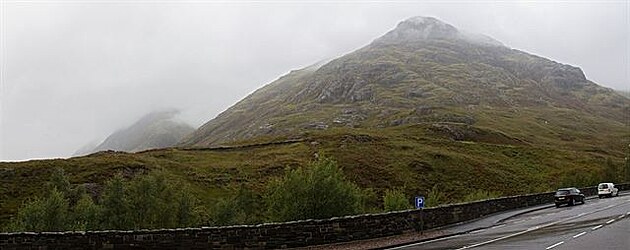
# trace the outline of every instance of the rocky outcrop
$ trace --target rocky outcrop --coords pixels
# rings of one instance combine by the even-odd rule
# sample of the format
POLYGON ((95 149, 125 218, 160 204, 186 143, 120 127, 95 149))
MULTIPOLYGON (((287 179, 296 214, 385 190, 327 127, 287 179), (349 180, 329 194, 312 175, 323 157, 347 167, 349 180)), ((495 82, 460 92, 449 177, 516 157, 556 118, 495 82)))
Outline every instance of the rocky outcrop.
POLYGON ((630 100, 587 79, 580 68, 555 62, 551 60, 506 47, 499 42, 487 36, 468 33, 432 17, 414 17, 399 23, 397 27, 363 48, 326 63, 291 72, 255 92, 204 125, 181 142, 180 146, 210 146, 262 136, 297 135, 307 130, 319 130, 334 127, 352 127, 377 128, 425 122, 459 122, 472 125, 478 119, 476 113, 488 107, 513 111, 521 108, 542 109, 568 109, 585 115, 603 117, 618 122, 630 105, 630 100), (343 112, 348 109, 361 110, 360 115, 350 116, 343 112), (468 114, 451 111, 457 109, 467 109, 468 114), (418 109, 418 107, 432 107, 429 109, 418 109))

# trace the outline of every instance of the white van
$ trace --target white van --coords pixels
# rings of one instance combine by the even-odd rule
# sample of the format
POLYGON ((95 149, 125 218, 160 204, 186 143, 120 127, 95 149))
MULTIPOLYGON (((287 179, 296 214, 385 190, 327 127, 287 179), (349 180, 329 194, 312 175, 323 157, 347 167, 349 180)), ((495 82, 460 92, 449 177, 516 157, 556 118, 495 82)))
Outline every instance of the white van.
POLYGON ((607 196, 610 197, 614 196, 618 196, 618 188, 615 187, 613 183, 600 183, 598 186, 598 194, 599 198, 602 198, 607 196))

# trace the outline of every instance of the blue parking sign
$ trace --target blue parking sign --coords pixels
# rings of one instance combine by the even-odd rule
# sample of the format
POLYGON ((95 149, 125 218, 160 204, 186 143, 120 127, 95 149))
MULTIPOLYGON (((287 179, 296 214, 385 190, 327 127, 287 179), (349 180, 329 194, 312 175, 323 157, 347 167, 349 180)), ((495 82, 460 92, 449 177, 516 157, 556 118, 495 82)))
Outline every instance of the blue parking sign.
POLYGON ((419 209, 424 207, 425 199, 425 197, 423 196, 419 196, 415 197, 415 203, 414 201, 416 209, 419 209))

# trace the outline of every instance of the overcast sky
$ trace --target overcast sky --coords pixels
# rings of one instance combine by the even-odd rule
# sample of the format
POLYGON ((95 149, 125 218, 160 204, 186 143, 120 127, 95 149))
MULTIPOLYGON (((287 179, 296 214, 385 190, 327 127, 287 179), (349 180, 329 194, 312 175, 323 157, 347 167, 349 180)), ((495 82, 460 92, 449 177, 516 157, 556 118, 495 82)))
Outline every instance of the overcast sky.
POLYGON ((348 1, 341 3, 334 1, 241 1, 129 1, 22 1, 0 0, 1 13, 0 160, 20 160, 36 158, 66 157, 87 143, 100 141, 116 130, 129 125, 146 113, 161 109, 176 108, 181 110, 180 119, 198 127, 253 91, 294 69, 339 56, 361 47, 395 27, 398 22, 413 16, 433 16, 464 30, 489 35, 508 46, 582 68, 588 78, 604 86, 629 91, 630 22, 628 1, 591 1, 549 3, 532 1, 517 3, 505 1, 488 1, 476 4, 450 1, 348 1))

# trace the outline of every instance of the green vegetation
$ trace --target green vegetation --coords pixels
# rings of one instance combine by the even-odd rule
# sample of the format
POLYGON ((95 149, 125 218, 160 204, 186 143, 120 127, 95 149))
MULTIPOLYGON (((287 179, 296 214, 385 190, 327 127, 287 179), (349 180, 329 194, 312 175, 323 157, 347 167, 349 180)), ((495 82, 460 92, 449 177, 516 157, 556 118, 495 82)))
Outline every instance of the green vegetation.
POLYGON ((281 178, 271 181, 265 197, 266 204, 268 204, 268 212, 269 218, 273 221, 281 221, 311 219, 319 219, 354 214, 356 214, 363 210, 362 205, 362 191, 353 183, 346 180, 342 171, 332 159, 322 157, 305 168, 298 168, 294 170, 290 170, 281 178))
POLYGON ((425 199, 426 199, 426 207, 434 207, 447 203, 447 198, 445 193, 439 188, 438 183, 431 188, 431 189, 425 199))
POLYGON ((411 209, 412 207, 409 202, 403 191, 399 189, 394 189, 390 190, 386 190, 384 195, 383 198, 383 202, 384 210, 387 211, 397 211, 411 209))
POLYGON ((61 170, 57 170, 53 175, 49 184, 52 188, 46 195, 23 204, 16 217, 14 217, 9 225, 9 231, 57 231, 111 229, 142 229, 165 228, 196 226, 200 224, 199 208, 195 199, 189 195, 186 187, 176 183, 169 183, 159 174, 146 175, 130 181, 124 180, 122 176, 117 175, 106 183, 100 202, 95 202, 93 198, 80 187, 72 189, 68 180, 61 170), (79 196, 73 197, 73 193, 79 196))
MULTIPOLYGON (((131 154, 127 153, 103 152, 84 157, 11 163, 0 163, 0 228, 5 231, 10 220, 25 210, 17 208, 22 204, 34 201, 33 197, 47 197, 40 189, 52 190, 50 182, 58 172, 54 169, 63 169, 67 179, 63 181, 52 181, 59 191, 71 186, 69 193, 64 190, 64 197, 68 199, 70 218, 103 217, 102 213, 122 214, 104 211, 103 202, 128 204, 109 197, 109 193, 121 192, 111 181, 117 178, 123 179, 122 193, 129 194, 145 188, 158 191, 150 184, 153 180, 132 185, 129 183, 147 176, 157 175, 167 183, 180 183, 189 190, 185 193, 195 198, 196 204, 206 208, 195 210, 203 225, 222 225, 260 223, 269 220, 264 199, 269 183, 284 178, 285 174, 300 168, 303 173, 310 168, 316 154, 333 158, 344 173, 346 180, 353 183, 362 190, 362 209, 371 213, 384 209, 383 197, 387 189, 399 189, 410 198, 419 195, 427 197, 427 206, 464 201, 472 190, 492 190, 504 196, 548 191, 567 186, 592 186, 603 181, 608 158, 621 169, 626 148, 609 147, 599 144, 573 146, 569 147, 536 145, 517 143, 481 127, 451 126, 451 131, 480 131, 466 141, 453 140, 434 129, 433 124, 401 125, 377 130, 354 128, 334 128, 304 134, 300 142, 254 146, 230 149, 205 150, 164 149, 131 154), (84 190, 91 198, 97 210, 91 206, 80 190, 84 190), (75 210, 86 211, 74 216, 75 210), (81 200, 81 210, 75 205, 81 200)), ((103 228, 101 221, 96 225, 85 219, 78 219, 76 228, 103 228)), ((173 221, 158 222, 152 219, 145 223, 153 227, 177 223, 173 221)), ((120 223, 132 229, 134 221, 127 222, 112 219, 109 223, 120 223)), ((191 209, 188 200, 181 198, 181 209, 191 209)))
POLYGON ((211 224, 221 226, 230 225, 254 224, 263 222, 264 214, 265 204, 259 194, 257 194, 243 186, 240 186, 234 195, 229 197, 220 199, 213 207, 213 213, 211 217, 211 224))
POLYGON ((362 190, 353 183, 347 180, 335 161, 329 158, 322 157, 305 168, 288 169, 282 177, 270 181, 266 186, 264 196, 255 193, 244 186, 240 186, 234 195, 219 199, 210 210, 199 204, 198 200, 185 185, 167 180, 163 172, 154 172, 127 180, 119 173, 106 182, 101 194, 93 198, 80 186, 73 188, 62 170, 55 170, 48 184, 52 189, 43 197, 37 198, 22 205, 17 216, 10 221, 9 231, 55 231, 78 230, 119 229, 145 229, 186 227, 206 225, 218 225, 251 224, 266 221, 284 221, 315 218, 319 219, 360 213, 365 211, 366 199, 369 195, 369 190, 362 190))
POLYGON ((0 228, 4 229, 13 220, 12 227, 31 230, 121 228, 152 228, 199 224, 210 225, 245 224, 289 219, 320 218, 360 212, 402 209, 410 196, 425 195, 428 207, 449 203, 555 190, 561 187, 593 186, 602 181, 630 181, 630 132, 627 121, 630 99, 586 79, 580 69, 501 46, 480 46, 456 40, 441 39, 411 42, 379 41, 321 66, 293 71, 253 93, 183 140, 180 148, 158 149, 138 153, 102 152, 83 157, 10 163, 0 163, 0 228), (42 195, 39 190, 49 181, 48 192, 42 195), (235 147, 206 148, 218 145, 235 147), (324 197, 324 202, 310 202, 324 197))
POLYGON ((484 200, 501 197, 501 195, 499 192, 495 191, 475 190, 464 197, 462 201, 465 202, 477 201, 484 200))

